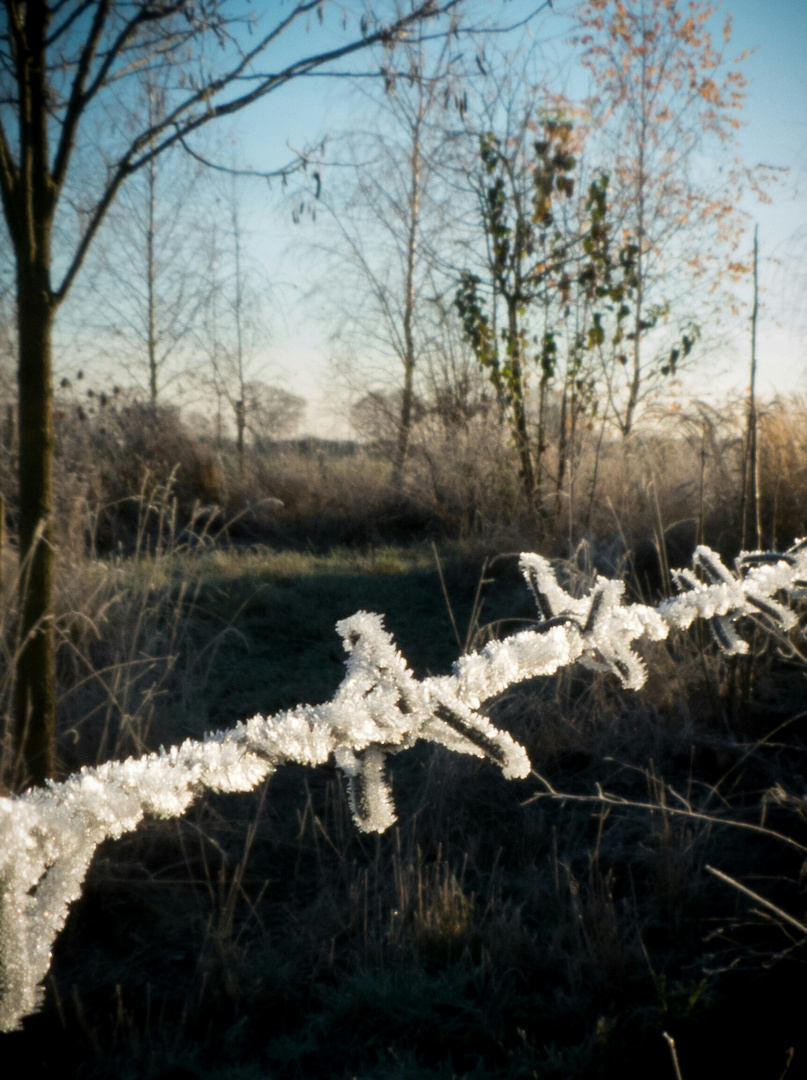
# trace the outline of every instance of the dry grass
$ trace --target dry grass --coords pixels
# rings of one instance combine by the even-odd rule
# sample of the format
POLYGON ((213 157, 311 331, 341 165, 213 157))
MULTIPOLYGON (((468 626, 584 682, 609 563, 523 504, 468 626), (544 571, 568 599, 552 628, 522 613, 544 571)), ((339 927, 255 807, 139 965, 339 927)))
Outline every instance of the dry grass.
MULTIPOLYGON (((57 775, 67 775, 81 765, 146 752, 166 741, 166 733, 182 731, 184 717, 191 717, 204 693, 205 671, 228 628, 221 624, 203 642, 193 635, 193 615, 205 572, 200 556, 209 537, 210 514, 198 513, 180 529, 177 519, 177 505, 170 486, 156 485, 131 500, 136 506, 133 554, 103 559, 87 555, 74 544, 57 549, 54 615, 56 635, 57 706, 57 775)), ((13 773, 12 728, 15 660, 20 648, 17 629, 19 583, 26 575, 9 548, 4 554, 5 573, 0 601, 0 640, 4 661, 0 692, 0 714, 2 721, 2 777, 13 773)))
MULTIPOLYGON (((654 545, 669 546, 671 561, 689 556, 693 539, 703 539, 732 556, 739 547, 744 404, 737 400, 720 413, 696 403, 688 410, 654 414, 626 443, 598 423, 580 424, 573 462, 557 492, 557 432, 550 432, 537 518, 522 502, 514 451, 506 429, 490 414, 479 414, 461 425, 446 428, 429 416, 415 428, 402 490, 394 491, 385 446, 305 440, 249 449, 242 464, 229 443, 216 447, 185 427, 176 411, 110 401, 94 415, 78 419, 73 405, 60 411, 56 481, 58 541, 61 549, 131 552, 137 542, 138 496, 145 479, 149 486, 171 482, 179 520, 186 521, 198 506, 218 507, 216 522, 232 539, 322 550, 337 544, 405 543, 425 537, 455 540, 494 552, 538 546, 547 553, 567 558, 584 538, 596 550, 610 550, 618 540, 624 552, 654 545)), ((805 400, 795 397, 772 401, 760 409, 760 468, 764 543, 784 543, 807 531, 807 505, 802 495, 807 460, 805 400)), ((0 449, 0 490, 6 497, 10 535, 14 532, 17 500, 12 451, 0 449)))
MULTIPOLYGON (((367 838, 354 830, 339 773, 286 769, 250 797, 207 797, 179 822, 155 822, 101 850, 56 951, 45 1011, 5 1041, 31 1063, 26 1075, 136 1078, 438 1080, 669 1075, 665 1030, 675 1038, 685 1080, 729 1072, 780 1076, 790 1046, 807 1055, 790 965, 804 960, 804 940, 764 905, 755 905, 706 871, 713 864, 800 920, 804 909, 804 758, 807 753, 803 659, 758 635, 751 660, 725 661, 698 629, 652 650, 647 687, 627 696, 605 675, 574 670, 511 690, 492 705, 493 718, 527 746, 536 775, 510 784, 482 763, 418 747, 394 760, 400 822, 387 836, 367 838)), ((563 570, 571 588, 584 588, 597 566, 634 563, 636 589, 657 587, 638 556, 680 564, 693 530, 721 548, 735 544, 740 448, 730 419, 694 415, 629 446, 604 443, 588 515, 596 431, 583 448, 573 492, 565 494, 559 520, 525 516, 502 431, 474 430, 416 444, 403 494, 390 495, 387 464, 365 450, 339 455, 291 447, 247 461, 243 476, 227 454, 213 458, 218 506, 184 519, 181 472, 101 511, 87 511, 101 473, 70 467, 62 495, 57 604, 60 768, 140 751, 257 708, 267 711, 300 699, 292 668, 316 697, 320 669, 338 679, 332 622, 362 605, 386 609, 405 652, 422 669, 458 651, 426 538, 441 538, 445 586, 461 639, 476 647, 531 613, 516 597, 512 559, 483 564, 486 555, 540 544, 548 554, 573 555, 563 570), (280 677, 277 659, 293 700, 270 697, 280 677), (426 588, 439 619, 427 620, 418 596, 426 588), (422 541, 406 548, 382 546, 390 535, 422 541), (268 538, 282 551, 243 543, 268 538)), ((769 407, 761 426, 765 528, 783 542, 803 533, 804 403, 790 400, 769 407)), ((7 768, 15 649, 15 561, 12 543, 5 550, 0 636, 6 654, 0 688, 7 768)))
POLYGON ((803 396, 790 399, 777 399, 763 410, 761 418, 760 445, 760 489, 762 496, 762 515, 766 537, 774 547, 792 535, 803 535, 807 528, 807 402, 803 396))

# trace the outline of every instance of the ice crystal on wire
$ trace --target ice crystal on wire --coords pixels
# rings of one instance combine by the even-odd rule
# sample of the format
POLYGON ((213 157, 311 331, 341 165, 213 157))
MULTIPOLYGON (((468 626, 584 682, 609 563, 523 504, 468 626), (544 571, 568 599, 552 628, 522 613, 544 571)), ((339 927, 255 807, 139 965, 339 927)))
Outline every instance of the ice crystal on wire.
POLYGON ((787 600, 800 590, 807 575, 807 543, 801 540, 785 553, 765 552, 741 553, 733 573, 725 566, 719 555, 706 546, 697 546, 692 562, 708 580, 704 583, 690 570, 673 571, 672 577, 681 594, 659 606, 660 615, 671 625, 685 629, 697 618, 708 619, 715 641, 729 654, 747 653, 748 645, 737 633, 736 620, 743 616, 765 616, 770 622, 784 630, 791 630, 797 621, 795 613, 780 596, 787 600))
POLYGON ((644 663, 632 647, 634 641, 644 636, 658 641, 666 636, 667 628, 656 610, 645 605, 635 604, 623 605, 624 582, 598 577, 588 595, 576 599, 559 586, 550 562, 539 555, 526 554, 521 556, 521 567, 536 598, 540 621, 536 628, 537 634, 564 629, 568 645, 584 665, 594 669, 610 671, 617 675, 625 688, 638 689, 645 683, 646 675, 644 663))
POLYGON ((616 674, 626 688, 640 688, 647 673, 632 645, 643 636, 660 641, 671 626, 688 627, 696 617, 710 619, 717 642, 730 651, 743 651, 734 623, 741 615, 758 615, 786 630, 797 620, 785 601, 800 596, 807 583, 807 540, 783 553, 744 553, 732 574, 710 548, 698 547, 693 560, 708 580, 703 584, 691 570, 673 572, 682 594, 656 608, 623 603, 624 584, 599 577, 587 595, 575 599, 559 585, 549 561, 536 554, 523 554, 520 565, 537 603, 538 622, 531 628, 456 661, 452 675, 416 680, 378 615, 360 612, 336 624, 347 652, 346 674, 333 699, 319 706, 300 706, 272 717, 257 716, 230 729, 144 757, 83 769, 63 782, 0 800, 0 1030, 9 1032, 40 1005, 53 942, 65 923, 70 905, 77 897, 94 852, 102 840, 133 830, 145 816, 180 816, 204 789, 222 792, 249 791, 285 762, 316 766, 332 760, 347 777, 350 805, 359 829, 382 832, 396 820, 386 759, 424 739, 462 753, 489 758, 509 778, 524 778, 531 768, 524 748, 481 713, 481 704, 519 680, 550 674, 575 661, 616 674))

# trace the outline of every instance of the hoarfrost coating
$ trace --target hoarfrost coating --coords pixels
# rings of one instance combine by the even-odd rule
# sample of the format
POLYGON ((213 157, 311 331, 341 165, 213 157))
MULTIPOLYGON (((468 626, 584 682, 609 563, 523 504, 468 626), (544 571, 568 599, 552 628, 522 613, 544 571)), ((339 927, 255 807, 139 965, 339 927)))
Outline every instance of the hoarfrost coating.
POLYGON ((457 660, 451 676, 416 679, 376 614, 360 612, 336 624, 347 652, 346 675, 332 700, 318 707, 304 706, 266 718, 260 715, 235 727, 143 757, 84 769, 65 781, 0 800, 0 1031, 11 1031, 40 1006, 54 942, 80 889, 97 845, 135 829, 145 815, 168 818, 183 814, 202 791, 239 792, 251 790, 286 762, 314 766, 332 761, 346 774, 351 809, 360 830, 381 832, 395 821, 394 801, 385 770, 386 756, 409 748, 422 739, 494 762, 507 778, 526 778, 531 767, 525 749, 478 711, 483 703, 517 681, 552 673, 576 661, 615 674, 626 688, 637 689, 645 682, 646 668, 632 646, 638 639, 663 640, 670 627, 686 628, 697 618, 709 619, 717 642, 730 652, 746 651, 734 625, 739 616, 755 614, 786 631, 797 621, 787 602, 807 585, 807 540, 784 552, 741 555, 734 574, 706 546, 697 548, 693 562, 708 580, 702 583, 690 570, 673 572, 681 595, 656 607, 623 603, 624 583, 598 577, 588 594, 577 599, 561 587, 548 560, 536 554, 522 554, 520 566, 537 602, 538 618, 533 627, 457 660))

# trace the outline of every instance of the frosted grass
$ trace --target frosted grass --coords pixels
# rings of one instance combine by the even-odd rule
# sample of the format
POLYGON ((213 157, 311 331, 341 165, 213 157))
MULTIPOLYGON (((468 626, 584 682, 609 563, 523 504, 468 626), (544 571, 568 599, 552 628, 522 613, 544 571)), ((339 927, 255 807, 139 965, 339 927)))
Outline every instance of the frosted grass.
POLYGON ((230 729, 135 759, 83 769, 66 780, 0 800, 0 1031, 12 1031, 41 1006, 53 943, 65 923, 71 903, 77 899, 96 847, 103 841, 134 830, 145 816, 179 817, 203 791, 246 793, 287 762, 314 767, 332 761, 346 775, 351 809, 359 830, 382 833, 397 819, 385 766, 387 757, 425 741, 494 762, 508 779, 526 778, 531 768, 525 749, 480 712, 483 703, 518 681, 553 673, 574 662, 614 673, 626 689, 639 689, 646 679, 645 665, 633 647, 639 639, 663 640, 671 627, 686 628, 697 618, 709 619, 717 642, 730 653, 747 651, 735 627, 740 616, 756 616, 785 631, 798 621, 789 604, 807 586, 807 540, 785 552, 742 555, 733 574, 708 547, 697 548, 693 561, 707 581, 686 570, 672 574, 682 594, 655 607, 624 603, 624 583, 599 577, 587 595, 576 599, 561 587, 548 560, 537 554, 522 554, 520 566, 537 604, 538 617, 533 627, 457 660, 450 676, 416 679, 385 629, 381 615, 360 612, 336 624, 347 654, 345 677, 332 700, 319 706, 301 706, 267 718, 259 715, 230 729))

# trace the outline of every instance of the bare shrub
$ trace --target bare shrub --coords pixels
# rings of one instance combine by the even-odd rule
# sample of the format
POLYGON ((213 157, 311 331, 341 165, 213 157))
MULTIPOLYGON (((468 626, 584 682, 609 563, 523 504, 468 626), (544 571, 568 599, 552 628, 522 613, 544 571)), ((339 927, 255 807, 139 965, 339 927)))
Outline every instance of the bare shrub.
POLYGON ((522 503, 514 460, 515 453, 505 429, 486 414, 481 414, 462 424, 450 425, 433 421, 416 428, 412 442, 412 452, 406 476, 408 497, 423 503, 441 524, 446 534, 463 540, 482 538, 494 547, 507 542, 507 535, 529 532, 529 516, 522 503))

